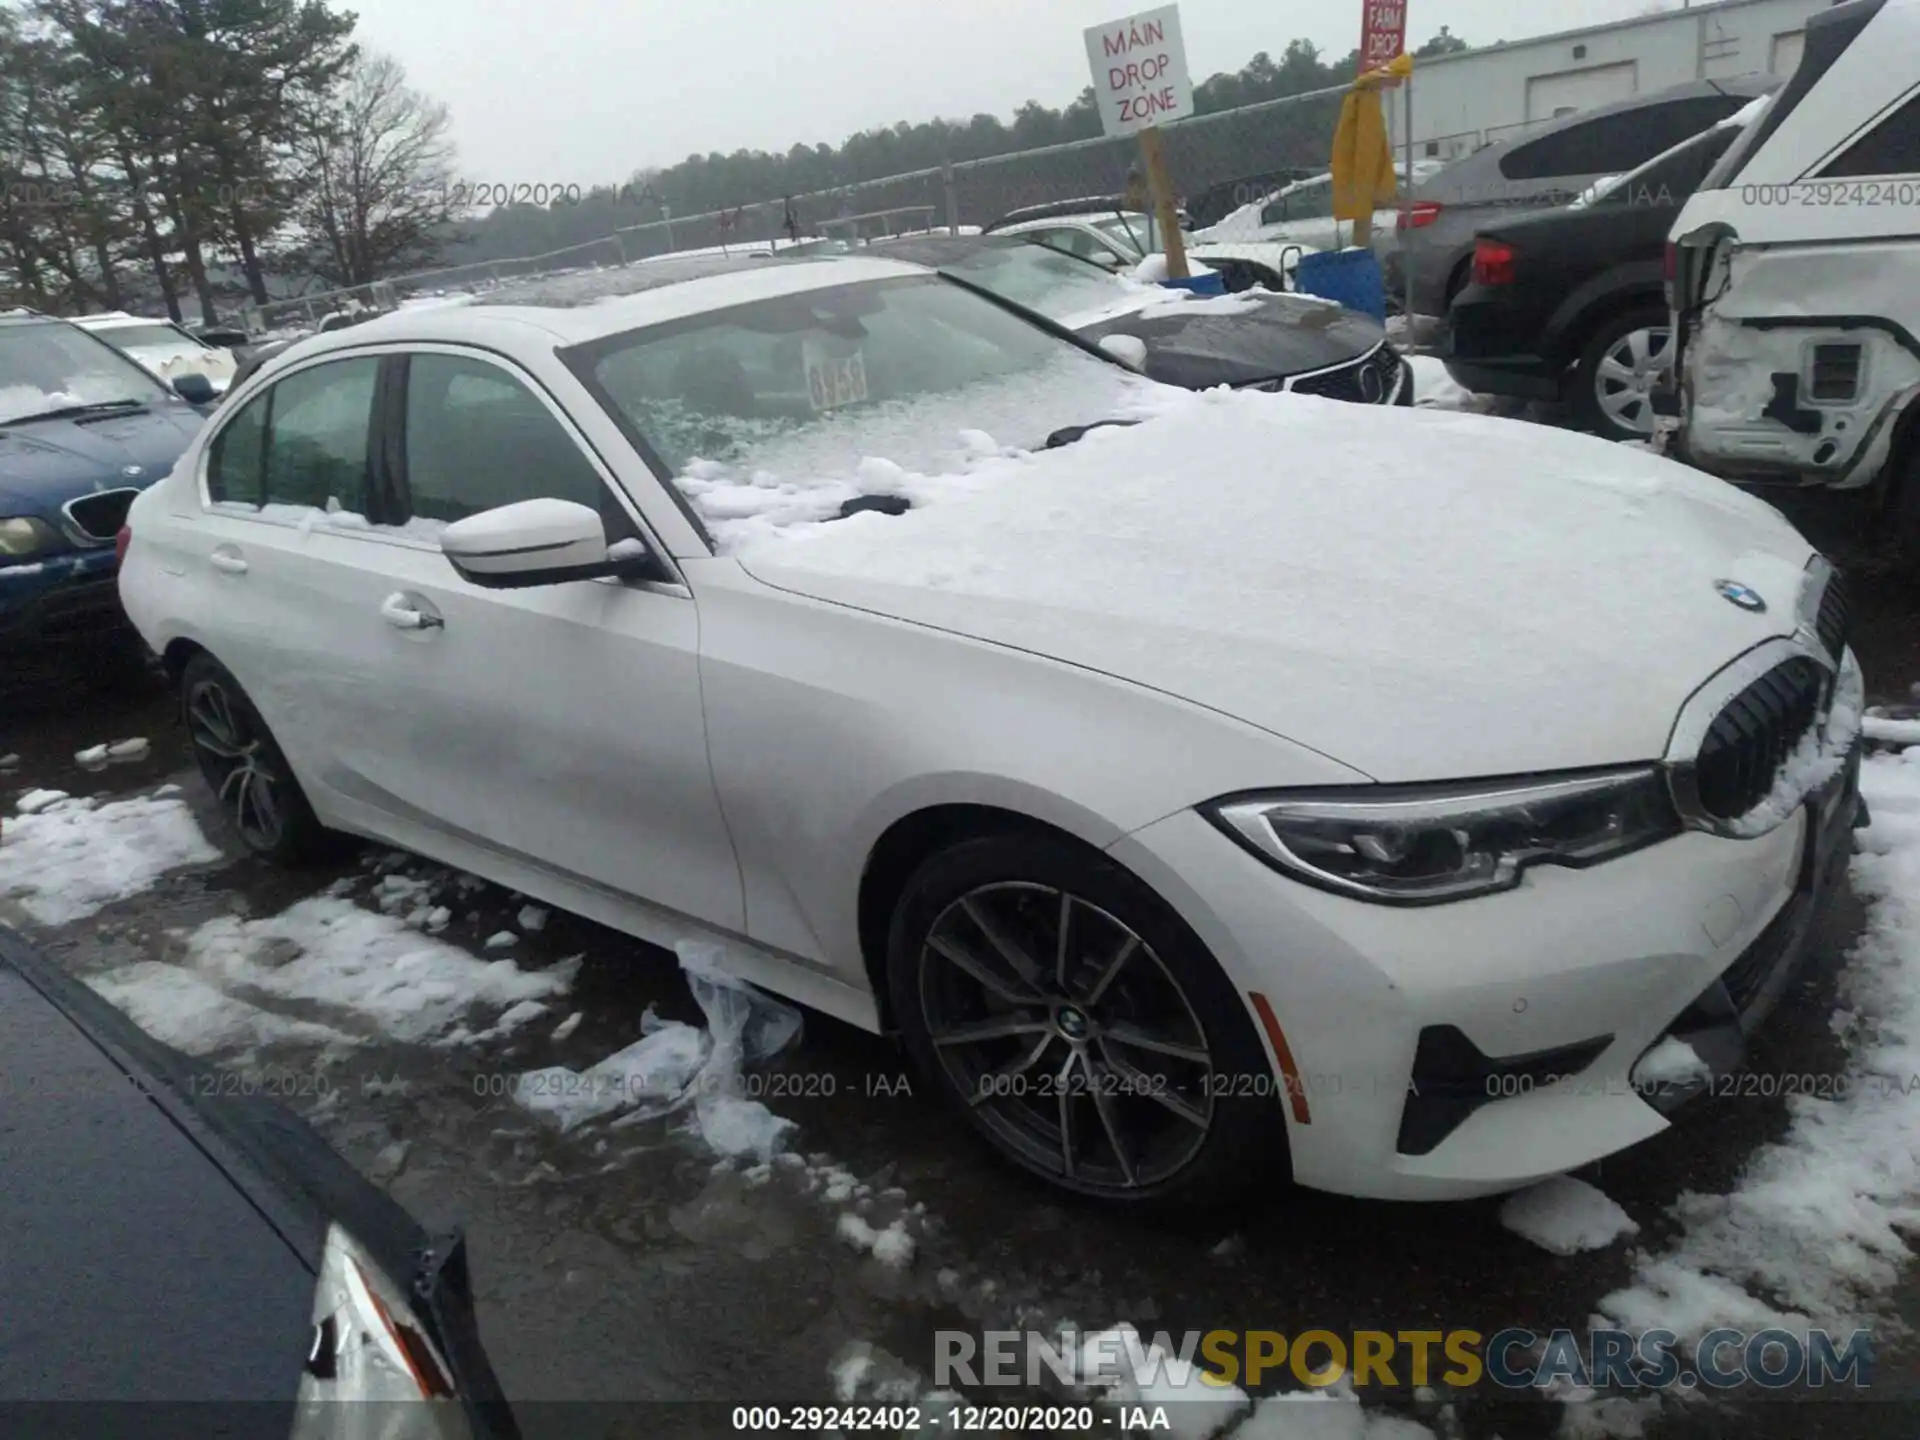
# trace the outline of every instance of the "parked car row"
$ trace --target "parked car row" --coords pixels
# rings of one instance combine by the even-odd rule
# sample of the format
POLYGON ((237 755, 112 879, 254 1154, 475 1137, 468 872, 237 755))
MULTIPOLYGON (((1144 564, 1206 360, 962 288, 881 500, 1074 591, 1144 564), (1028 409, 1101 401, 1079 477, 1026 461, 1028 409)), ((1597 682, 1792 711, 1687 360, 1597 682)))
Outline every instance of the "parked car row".
MULTIPOLYGON (((1800 66, 1783 88, 1769 80, 1713 82, 1715 93, 1618 107, 1527 143, 1571 143, 1583 126, 1602 129, 1651 110, 1663 128, 1724 111, 1659 154, 1547 211, 1478 223, 1467 273, 1451 282, 1447 358, 1453 378, 1473 389, 1570 403, 1578 421, 1608 439, 1652 439, 1662 412, 1679 420, 1675 444, 1690 462, 1738 483, 1869 491, 1887 526, 1920 553, 1920 220, 1920 7, 1915 0, 1856 0, 1820 13, 1810 24, 1800 66)), ((1432 184, 1441 191, 1474 169, 1512 164, 1504 148, 1450 169, 1432 184)))

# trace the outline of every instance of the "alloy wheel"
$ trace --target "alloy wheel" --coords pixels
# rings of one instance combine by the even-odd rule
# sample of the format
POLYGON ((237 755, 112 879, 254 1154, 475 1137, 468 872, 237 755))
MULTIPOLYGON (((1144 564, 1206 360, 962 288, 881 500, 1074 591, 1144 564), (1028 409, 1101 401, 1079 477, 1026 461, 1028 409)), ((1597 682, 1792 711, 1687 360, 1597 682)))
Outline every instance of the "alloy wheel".
POLYGON ((1594 374, 1595 398, 1599 413, 1620 430, 1651 437, 1655 430, 1655 413, 1652 407, 1653 391, 1671 363, 1671 331, 1666 328, 1642 328, 1622 334, 1603 356, 1594 374))
POLYGON ((975 888, 948 905, 931 924, 920 954, 918 991, 928 1037, 945 1074, 993 1137, 1031 1167, 1084 1192, 1123 1194, 1163 1184, 1195 1159, 1213 1127, 1214 1065, 1208 1038, 1185 988, 1141 936, 1109 912, 1063 889, 1026 882, 1000 882, 975 888))
POLYGON ((281 795, 283 781, 264 734, 258 732, 248 713, 220 681, 207 678, 196 683, 188 694, 185 709, 190 738, 202 772, 249 847, 263 851, 273 849, 281 840, 285 823, 281 795))

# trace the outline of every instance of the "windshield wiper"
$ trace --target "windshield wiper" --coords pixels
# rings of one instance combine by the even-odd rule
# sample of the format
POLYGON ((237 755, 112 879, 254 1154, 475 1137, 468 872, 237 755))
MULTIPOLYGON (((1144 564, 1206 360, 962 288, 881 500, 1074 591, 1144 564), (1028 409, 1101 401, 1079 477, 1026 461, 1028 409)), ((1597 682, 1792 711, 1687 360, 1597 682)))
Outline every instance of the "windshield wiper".
POLYGON ((0 421, 0 426, 10 426, 41 421, 76 418, 88 415, 132 409, 143 409, 148 402, 132 399, 120 399, 54 409, 0 421))
POLYGON ((1050 434, 1046 439, 1045 448, 1049 449, 1062 448, 1078 441, 1093 430, 1106 427, 1130 427, 1140 422, 1126 419, 1107 419, 1086 425, 1065 427, 1050 434))

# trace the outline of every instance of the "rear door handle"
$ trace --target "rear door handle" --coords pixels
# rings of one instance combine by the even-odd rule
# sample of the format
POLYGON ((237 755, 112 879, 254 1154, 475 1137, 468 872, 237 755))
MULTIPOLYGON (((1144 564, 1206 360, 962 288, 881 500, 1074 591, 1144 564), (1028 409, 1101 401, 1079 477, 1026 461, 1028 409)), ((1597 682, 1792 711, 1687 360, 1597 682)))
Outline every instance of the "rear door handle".
POLYGON ((386 597, 380 608, 381 617, 393 628, 406 631, 419 631, 445 628, 444 618, 424 606, 414 597, 397 592, 386 597))
POLYGON ((247 561, 236 552, 229 550, 216 550, 209 556, 209 562, 213 568, 223 573, 235 575, 245 575, 249 568, 247 561))

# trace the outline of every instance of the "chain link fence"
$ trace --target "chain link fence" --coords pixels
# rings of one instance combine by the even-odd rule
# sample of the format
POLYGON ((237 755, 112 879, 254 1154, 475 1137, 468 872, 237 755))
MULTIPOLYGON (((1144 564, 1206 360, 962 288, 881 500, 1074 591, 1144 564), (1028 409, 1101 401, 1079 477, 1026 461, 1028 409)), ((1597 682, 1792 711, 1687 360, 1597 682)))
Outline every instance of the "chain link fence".
MULTIPOLYGON (((518 276, 621 265, 670 253, 708 250, 758 254, 793 242, 788 220, 799 235, 855 240, 954 226, 983 226, 1009 211, 1034 204, 1124 193, 1140 152, 1133 137, 1097 138, 944 166, 696 215, 674 216, 617 230, 601 239, 539 255, 455 265, 250 308, 244 317, 254 333, 345 323, 366 308, 391 309, 407 297, 486 289, 518 276)), ((1345 87, 1336 87, 1183 120, 1163 129, 1164 147, 1176 186, 1196 224, 1206 226, 1291 180, 1325 170, 1345 87)))

